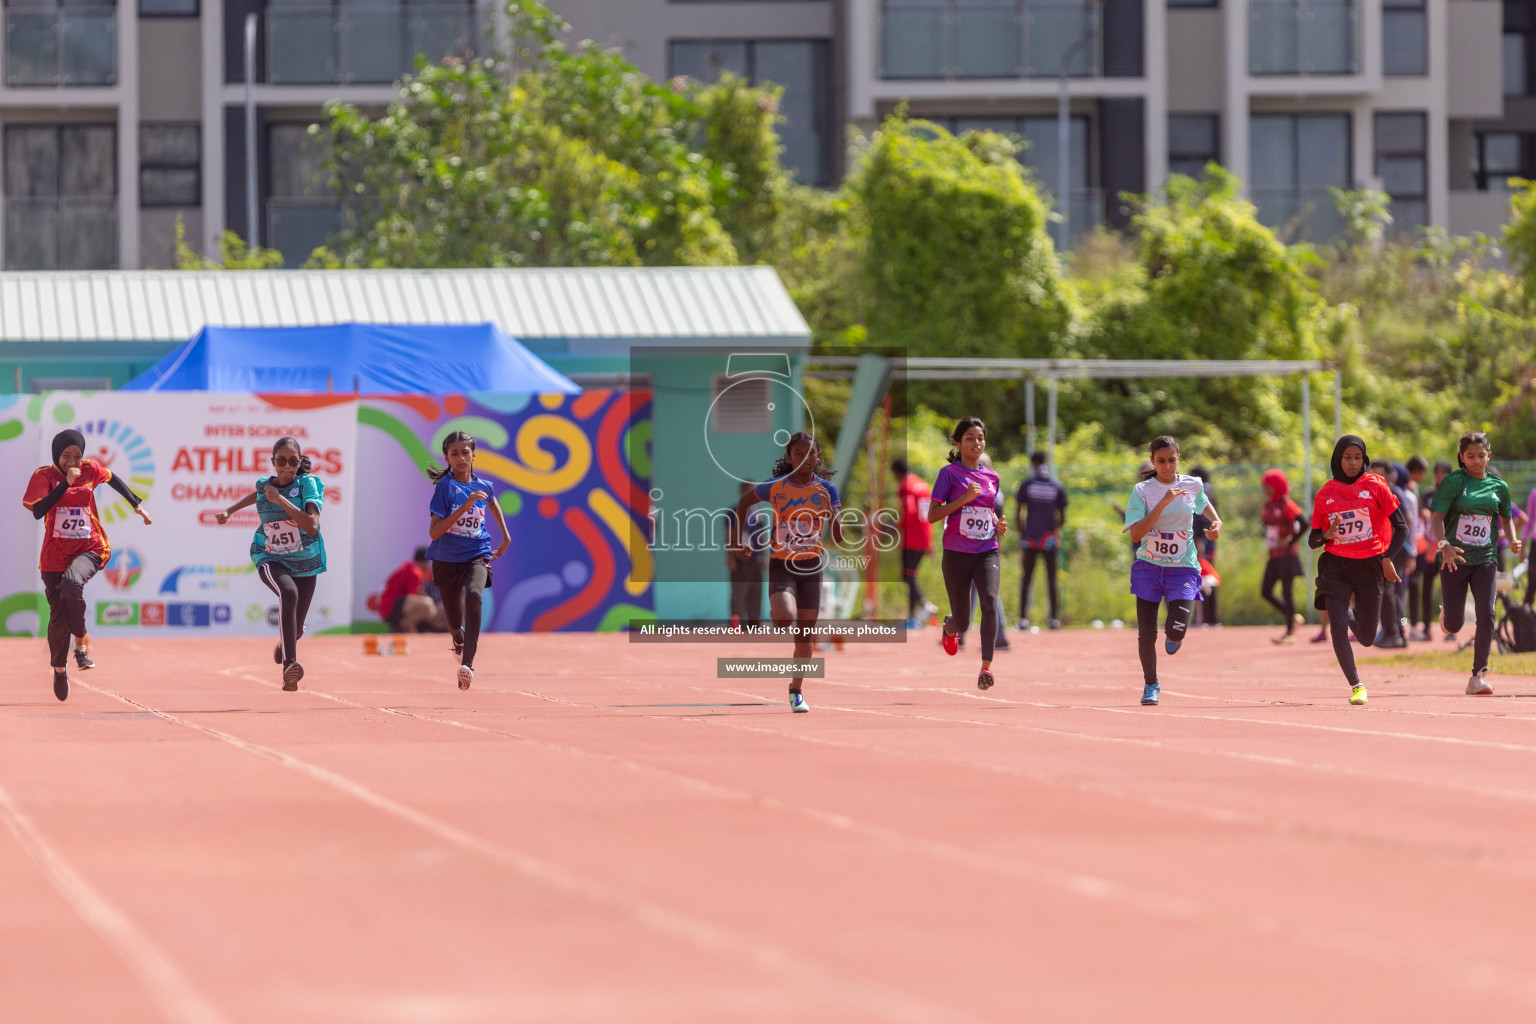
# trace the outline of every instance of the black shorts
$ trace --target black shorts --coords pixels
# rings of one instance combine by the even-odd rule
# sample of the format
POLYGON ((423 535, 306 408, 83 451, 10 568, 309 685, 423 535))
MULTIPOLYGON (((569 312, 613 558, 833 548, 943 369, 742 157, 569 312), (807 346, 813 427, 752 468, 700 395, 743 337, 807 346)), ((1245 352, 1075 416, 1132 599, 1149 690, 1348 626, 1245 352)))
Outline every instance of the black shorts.
POLYGON ((466 562, 432 561, 432 578, 439 591, 463 589, 468 584, 473 566, 484 563, 486 574, 485 588, 490 589, 492 585, 492 574, 489 557, 483 557, 466 562))
POLYGON ((824 560, 819 556, 813 560, 797 560, 792 568, 784 559, 770 558, 768 562, 768 590, 770 597, 775 593, 788 592, 794 594, 798 611, 819 611, 822 591, 824 560))
POLYGON ((1299 577, 1305 574, 1299 555, 1293 554, 1272 557, 1269 561, 1266 572, 1266 576, 1272 575, 1276 578, 1282 579, 1292 577, 1299 577))
POLYGON ((384 621, 393 629, 398 630, 403 613, 406 594, 395 599, 391 608, 385 616, 384 621))
POLYGON ((1315 583, 1314 608, 1326 611, 1326 597, 1330 595, 1338 596, 1347 602, 1353 596, 1358 607, 1379 608, 1386 584, 1379 555, 1362 558, 1346 558, 1325 551, 1319 555, 1317 577, 1315 583))

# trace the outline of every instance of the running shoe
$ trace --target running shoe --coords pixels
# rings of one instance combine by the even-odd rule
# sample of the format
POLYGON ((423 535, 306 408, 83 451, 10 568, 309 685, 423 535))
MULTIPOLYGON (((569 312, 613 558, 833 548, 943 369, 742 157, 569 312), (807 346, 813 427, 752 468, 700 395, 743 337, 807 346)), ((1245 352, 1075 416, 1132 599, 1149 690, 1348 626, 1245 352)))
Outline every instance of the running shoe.
POLYGON ((450 637, 452 648, 452 653, 457 657, 461 657, 463 653, 465 638, 463 630, 455 630, 450 632, 450 637))
POLYGON ((1011 651, 1012 646, 1010 642, 1005 640, 999 641, 995 644, 995 650, 1000 651, 1011 651))
POLYGON ((1183 641, 1165 640, 1165 649, 1167 654, 1172 655, 1177 654, 1183 641))
POLYGON ((1362 685, 1357 685, 1352 688, 1351 695, 1348 702, 1352 705, 1357 706, 1364 706, 1367 702, 1368 698, 1366 688, 1362 685))
POLYGON ((81 670, 86 670, 94 668, 94 663, 90 657, 88 652, 88 648, 80 647, 74 648, 74 654, 77 666, 81 670))
POLYGON ((53 692, 57 699, 62 702, 67 699, 69 692, 69 681, 66 670, 60 669, 55 669, 53 675, 53 692))
POLYGON ((1021 631, 1026 631, 1030 628, 1030 624, 1028 618, 1019 618, 1016 628, 1021 631))
POLYGON ((1285 633, 1278 637, 1272 639, 1272 643, 1279 645, 1289 645, 1295 643, 1295 636, 1291 633, 1285 633))
POLYGON ((1141 705, 1153 706, 1158 705, 1160 694, 1160 684, 1155 682, 1145 685, 1141 699, 1141 705))
POLYGON ((1329 632, 1327 629, 1323 629, 1311 638, 1310 642, 1315 644, 1325 642, 1329 640, 1329 632))
POLYGON ((927 618, 936 614, 939 610, 937 606, 924 599, 923 605, 919 617, 923 618, 927 618))
POLYGON ((904 627, 909 630, 915 630, 921 627, 918 618, 908 616, 904 621, 904 627))
POLYGON ((283 664, 283 650, 282 643, 278 642, 274 649, 274 662, 279 665, 283 664))
POLYGON ((794 713, 808 713, 810 709, 802 693, 798 692, 790 692, 789 697, 790 707, 794 713))
POLYGON ((1426 630, 1420 629, 1412 629, 1408 635, 1409 642, 1426 642, 1431 640, 1432 638, 1426 630))
POLYGON ((953 656, 957 654, 959 646, 959 639, 947 631, 953 616, 945 616, 942 626, 941 645, 947 655, 953 656))
POLYGON ((474 673, 471 666, 461 665, 458 670, 457 675, 457 682, 459 690, 468 690, 471 685, 474 673))
POLYGON ((1298 612, 1293 615, 1292 620, 1293 626, 1298 628, 1306 623, 1304 614, 1298 612))
POLYGON ((984 667, 980 670, 977 683, 979 690, 985 690, 990 689, 994 684, 994 678, 989 669, 984 667))
POLYGON ((1048 620, 1048 629, 1053 630, 1060 630, 1062 627, 1060 620, 1053 618, 1048 620))
POLYGON ((284 691, 297 691, 299 681, 304 677, 304 669, 296 660, 285 664, 282 675, 284 691))
POLYGON ((1465 693, 1469 695, 1491 695, 1494 691, 1486 679, 1488 671, 1486 667, 1470 675, 1465 693))

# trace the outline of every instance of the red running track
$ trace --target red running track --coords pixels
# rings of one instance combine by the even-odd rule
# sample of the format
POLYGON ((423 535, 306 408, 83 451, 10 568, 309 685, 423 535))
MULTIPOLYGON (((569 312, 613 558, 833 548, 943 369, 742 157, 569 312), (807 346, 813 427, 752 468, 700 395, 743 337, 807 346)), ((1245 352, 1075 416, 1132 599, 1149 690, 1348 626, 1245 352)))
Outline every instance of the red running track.
POLYGON ((1462 697, 1462 675, 1365 668, 1372 705, 1356 710, 1324 648, 1272 648, 1266 631, 1197 631, 1164 670, 1164 705, 1141 709, 1133 634, 1079 631, 1018 638, 989 693, 974 690, 974 653, 946 659, 930 639, 829 655, 829 680, 808 682, 811 715, 790 715, 779 683, 714 680, 714 657, 783 649, 628 645, 617 635, 490 636, 472 690, 457 691, 443 637, 418 638, 409 657, 364 658, 358 637, 304 640, 304 689, 281 693, 268 641, 100 642, 66 705, 52 700, 42 641, 0 641, 7 670, 0 706, 1 1005, 7 1021, 207 1024, 828 1021, 1527 1022, 1536 1017, 1536 699, 1462 697))

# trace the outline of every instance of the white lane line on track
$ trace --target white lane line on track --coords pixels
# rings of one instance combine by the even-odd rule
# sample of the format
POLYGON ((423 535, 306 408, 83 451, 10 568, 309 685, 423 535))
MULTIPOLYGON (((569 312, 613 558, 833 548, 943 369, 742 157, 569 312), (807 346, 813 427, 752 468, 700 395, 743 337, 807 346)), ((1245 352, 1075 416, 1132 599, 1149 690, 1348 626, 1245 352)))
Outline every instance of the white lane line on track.
MULTIPOLYGON (((959 1009, 926 1002, 903 992, 833 974, 774 947, 672 911, 576 873, 493 842, 377 792, 356 781, 283 752, 150 706, 106 688, 77 682, 78 685, 273 762, 409 824, 500 867, 507 868, 528 879, 588 903, 621 913, 656 931, 681 940, 712 953, 735 955, 756 969, 806 980, 830 997, 889 1020, 917 1024, 952 1021, 973 1024, 979 1020, 959 1009)), ((344 704, 353 703, 312 689, 307 692, 344 704)), ((253 676, 242 676, 271 688, 277 685, 253 676)))
POLYGON ((4 786, 0 786, 0 812, 18 841, 70 906, 117 954, 168 1018, 181 1024, 227 1024, 227 1019, 202 997, 174 963, 130 918, 88 883, 44 839, 4 786))

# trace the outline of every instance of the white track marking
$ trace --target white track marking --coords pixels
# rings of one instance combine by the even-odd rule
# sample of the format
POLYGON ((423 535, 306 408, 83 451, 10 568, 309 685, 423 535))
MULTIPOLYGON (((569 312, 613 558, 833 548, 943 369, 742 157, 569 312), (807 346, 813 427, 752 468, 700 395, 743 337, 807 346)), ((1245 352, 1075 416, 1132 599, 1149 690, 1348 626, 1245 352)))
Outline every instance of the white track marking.
MULTIPOLYGON (((808 961, 801 960, 773 946, 688 917, 560 867, 496 843, 377 792, 349 778, 286 753, 150 706, 108 689, 88 684, 79 685, 277 764, 398 819, 497 866, 511 870, 525 878, 578 899, 623 914, 652 929, 713 953, 733 955, 760 970, 806 980, 833 998, 889 1020, 925 1024, 942 1021, 972 1022, 979 1020, 961 1010, 924 1001, 901 991, 832 974, 808 961)), ((339 703, 349 703, 343 698, 324 696, 339 703)))
POLYGON ((47 843, 4 787, 0 785, 0 811, 17 840, 79 916, 114 950, 168 1018, 183 1024, 226 1024, 227 1020, 200 995, 173 962, 131 919, 90 885, 47 843))

